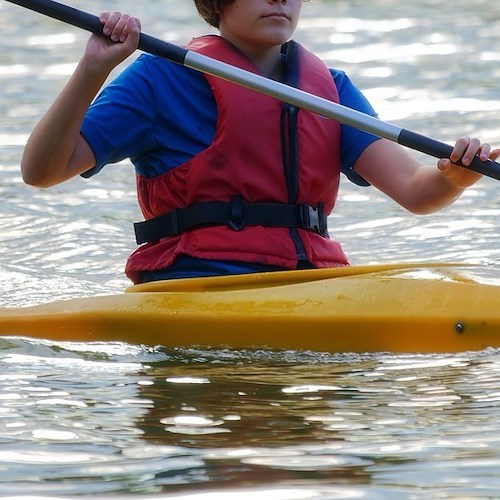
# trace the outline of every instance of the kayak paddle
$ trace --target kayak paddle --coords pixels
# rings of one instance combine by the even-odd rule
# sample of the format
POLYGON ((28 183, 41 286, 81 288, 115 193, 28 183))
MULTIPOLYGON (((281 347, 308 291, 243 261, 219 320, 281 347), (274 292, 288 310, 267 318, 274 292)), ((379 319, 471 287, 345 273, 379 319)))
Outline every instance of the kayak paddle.
MULTIPOLYGON (((269 79, 158 39, 141 32, 138 48, 143 51, 166 59, 189 68, 224 79, 296 106, 336 120, 342 123, 438 158, 449 158, 453 148, 452 146, 381 120, 303 91, 269 79)), ((102 36, 102 26, 98 17, 52 0, 5 0, 12 3, 102 36)), ((467 168, 500 181, 500 164, 491 160, 483 161, 477 155, 467 168)))

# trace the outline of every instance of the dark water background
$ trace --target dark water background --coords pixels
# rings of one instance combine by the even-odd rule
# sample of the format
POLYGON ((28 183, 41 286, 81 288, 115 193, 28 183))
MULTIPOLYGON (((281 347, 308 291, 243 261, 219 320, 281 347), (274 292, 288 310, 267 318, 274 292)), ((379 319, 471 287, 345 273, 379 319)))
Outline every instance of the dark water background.
MULTIPOLYGON (((373 354, 361 356, 292 352, 170 351, 119 344, 60 344, 5 338, 0 341, 0 495, 74 496, 115 494, 166 495, 208 499, 405 498, 500 497, 500 359, 497 350, 446 356, 373 354)), ((19 175, 19 158, 30 130, 73 71, 88 35, 4 2, 0 3, 0 197, 0 305, 19 306, 62 298, 118 293, 128 284, 122 273, 124 261, 134 246, 131 222, 138 219, 133 171, 128 163, 112 167, 90 181, 76 179, 45 191, 24 186, 19 175)), ((344 69, 366 94, 383 119, 449 143, 462 134, 475 135, 500 146, 500 63, 500 3, 489 0, 466 2, 325 1, 306 2, 296 38, 331 65, 344 69)), ((331 232, 343 242, 353 264, 404 261, 462 261, 497 265, 500 259, 498 181, 484 178, 452 207, 426 218, 410 215, 375 191, 343 182, 337 211, 330 221, 331 232)), ((179 44, 207 31, 188 0, 103 1, 73 2, 93 14, 105 9, 129 11, 141 17, 145 32, 179 44)))

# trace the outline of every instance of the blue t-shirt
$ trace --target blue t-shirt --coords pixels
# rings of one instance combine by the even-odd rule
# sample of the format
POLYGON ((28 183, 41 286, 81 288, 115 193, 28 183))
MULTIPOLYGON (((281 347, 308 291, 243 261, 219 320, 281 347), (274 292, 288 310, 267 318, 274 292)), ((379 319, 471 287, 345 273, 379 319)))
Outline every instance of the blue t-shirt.
MULTIPOLYGON (((143 54, 105 88, 88 110, 81 131, 94 153, 96 160, 95 167, 84 173, 84 177, 95 175, 107 164, 118 162, 129 157, 141 176, 152 178, 184 163, 210 145, 215 134, 217 118, 216 104, 209 85, 201 73, 172 63, 162 58, 143 54)), ((378 137, 349 126, 341 125, 341 160, 342 170, 352 181, 362 185, 369 184, 353 171, 353 166, 364 149, 378 137)), ((331 69, 331 73, 337 87, 341 104, 372 116, 376 114, 368 101, 352 83, 344 72, 331 69)))

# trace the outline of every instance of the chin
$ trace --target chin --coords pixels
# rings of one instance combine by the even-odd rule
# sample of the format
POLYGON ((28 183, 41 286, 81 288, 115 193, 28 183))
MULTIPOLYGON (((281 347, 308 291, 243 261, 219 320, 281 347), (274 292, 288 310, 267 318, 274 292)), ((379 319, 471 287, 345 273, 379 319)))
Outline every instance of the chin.
POLYGON ((292 34, 287 31, 286 33, 280 32, 268 33, 260 37, 260 45, 268 45, 272 46, 281 45, 291 39, 292 34))

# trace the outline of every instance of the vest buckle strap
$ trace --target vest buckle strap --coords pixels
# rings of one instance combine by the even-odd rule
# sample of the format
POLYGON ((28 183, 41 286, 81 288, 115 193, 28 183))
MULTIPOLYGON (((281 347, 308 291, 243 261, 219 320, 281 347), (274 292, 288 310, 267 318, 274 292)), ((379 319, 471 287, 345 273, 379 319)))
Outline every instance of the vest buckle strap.
POLYGON ((265 203, 244 203, 242 196, 233 196, 230 202, 214 201, 196 203, 180 209, 176 209, 154 218, 134 224, 136 239, 138 244, 157 241, 165 237, 174 236, 190 229, 202 226, 225 225, 236 231, 240 231, 246 226, 284 227, 310 230, 328 238, 327 225, 327 217, 324 213, 323 202, 316 207, 303 203, 299 204, 265 203))

